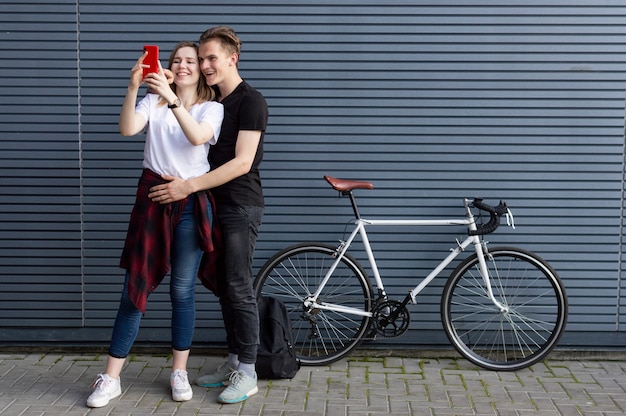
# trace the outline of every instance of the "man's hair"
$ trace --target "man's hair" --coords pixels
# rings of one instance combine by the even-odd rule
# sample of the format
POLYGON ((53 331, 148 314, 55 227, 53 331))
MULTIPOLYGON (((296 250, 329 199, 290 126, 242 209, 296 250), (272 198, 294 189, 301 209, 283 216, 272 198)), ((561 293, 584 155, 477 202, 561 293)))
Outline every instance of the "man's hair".
POLYGON ((224 48, 231 54, 236 52, 238 60, 240 54, 242 43, 241 41, 233 29, 227 26, 217 26, 207 30, 199 37, 199 43, 202 44, 214 39, 216 39, 220 41, 223 48, 224 48))

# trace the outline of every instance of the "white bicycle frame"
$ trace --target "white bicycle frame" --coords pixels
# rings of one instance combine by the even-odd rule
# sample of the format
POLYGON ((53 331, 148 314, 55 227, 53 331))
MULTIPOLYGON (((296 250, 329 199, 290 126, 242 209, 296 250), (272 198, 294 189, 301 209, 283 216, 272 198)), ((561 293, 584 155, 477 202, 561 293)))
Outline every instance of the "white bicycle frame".
MULTIPOLYGON (((326 310, 362 316, 372 316, 372 313, 355 308, 340 305, 317 301, 325 286, 333 274, 336 268, 356 237, 360 235, 372 270, 377 289, 384 294, 384 287, 374 255, 366 231, 366 226, 431 226, 464 225, 471 231, 477 231, 474 214, 471 212, 470 199, 465 199, 466 219, 433 220, 371 220, 360 218, 355 219, 356 225, 347 240, 340 245, 336 258, 315 293, 305 300, 305 307, 322 310, 326 310)), ((478 235, 470 235, 461 242, 457 241, 457 247, 451 249, 451 253, 445 258, 414 288, 409 293, 411 303, 416 304, 416 296, 458 256, 469 246, 473 245, 479 261, 480 271, 489 299, 503 312, 507 312, 508 308, 502 304, 494 297, 485 259, 485 251, 478 235)))

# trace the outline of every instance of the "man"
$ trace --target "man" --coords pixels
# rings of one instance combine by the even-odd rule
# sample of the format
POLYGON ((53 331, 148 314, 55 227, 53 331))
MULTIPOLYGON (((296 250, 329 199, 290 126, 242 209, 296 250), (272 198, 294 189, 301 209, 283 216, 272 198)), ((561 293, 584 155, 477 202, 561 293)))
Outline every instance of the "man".
POLYGON ((209 153, 211 171, 202 176, 186 180, 165 176, 169 183, 151 188, 150 199, 163 204, 179 200, 194 192, 210 189, 215 200, 217 218, 222 234, 224 276, 218 278, 218 292, 226 331, 229 354, 226 362, 213 373, 199 378, 196 382, 199 386, 210 387, 229 386, 218 396, 218 401, 224 403, 238 403, 258 392, 255 368, 257 346, 259 342, 259 330, 258 309, 253 288, 252 265, 253 253, 264 208, 264 202, 259 171, 259 167, 263 154, 263 142, 268 116, 267 104, 263 96, 244 81, 239 74, 238 69, 241 41, 230 27, 220 26, 205 31, 200 37, 198 55, 202 71, 208 84, 218 89, 218 99, 224 106, 224 119, 217 144, 212 146, 209 153))

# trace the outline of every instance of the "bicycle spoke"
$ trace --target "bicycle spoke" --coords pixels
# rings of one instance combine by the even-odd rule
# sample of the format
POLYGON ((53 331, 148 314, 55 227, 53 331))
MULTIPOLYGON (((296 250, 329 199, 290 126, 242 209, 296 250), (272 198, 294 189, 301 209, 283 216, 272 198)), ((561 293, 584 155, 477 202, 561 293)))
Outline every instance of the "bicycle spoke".
POLYGON ((257 294, 279 297, 287 307, 294 333, 296 353, 304 364, 326 364, 337 360, 347 354, 359 344, 369 326, 370 316, 353 315, 332 308, 336 307, 351 308, 361 312, 370 312, 372 301, 372 289, 365 273, 355 260, 348 256, 342 258, 328 282, 315 300, 311 299, 335 260, 335 249, 329 246, 302 244, 283 250, 269 260, 259 273, 255 283, 257 294), (320 309, 319 305, 324 305, 324 309, 320 309))
POLYGON ((544 357, 556 344, 564 328, 567 311, 567 302, 559 278, 551 268, 533 254, 522 250, 510 248, 496 248, 486 257, 491 287, 495 299, 504 306, 504 310, 496 306, 489 297, 476 255, 471 257, 457 267, 446 285, 442 299, 442 317, 447 334, 454 346, 467 358, 477 364, 491 369, 512 370, 528 366, 544 357))

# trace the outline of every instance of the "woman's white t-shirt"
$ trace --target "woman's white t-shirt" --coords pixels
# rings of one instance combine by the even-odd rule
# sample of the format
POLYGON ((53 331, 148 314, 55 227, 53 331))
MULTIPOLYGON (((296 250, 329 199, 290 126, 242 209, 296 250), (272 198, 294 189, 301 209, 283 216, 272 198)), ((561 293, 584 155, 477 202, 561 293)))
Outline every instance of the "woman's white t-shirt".
POLYGON ((219 135, 224 114, 223 106, 220 102, 211 101, 194 105, 189 112, 196 122, 207 122, 212 128, 215 136, 207 143, 195 146, 189 142, 171 109, 164 105, 159 106, 160 95, 149 93, 137 103, 135 111, 143 115, 147 121, 146 141, 144 148, 144 154, 143 167, 149 169, 158 174, 175 176, 184 179, 188 179, 202 175, 211 170, 207 158, 210 145, 216 143, 219 135))

